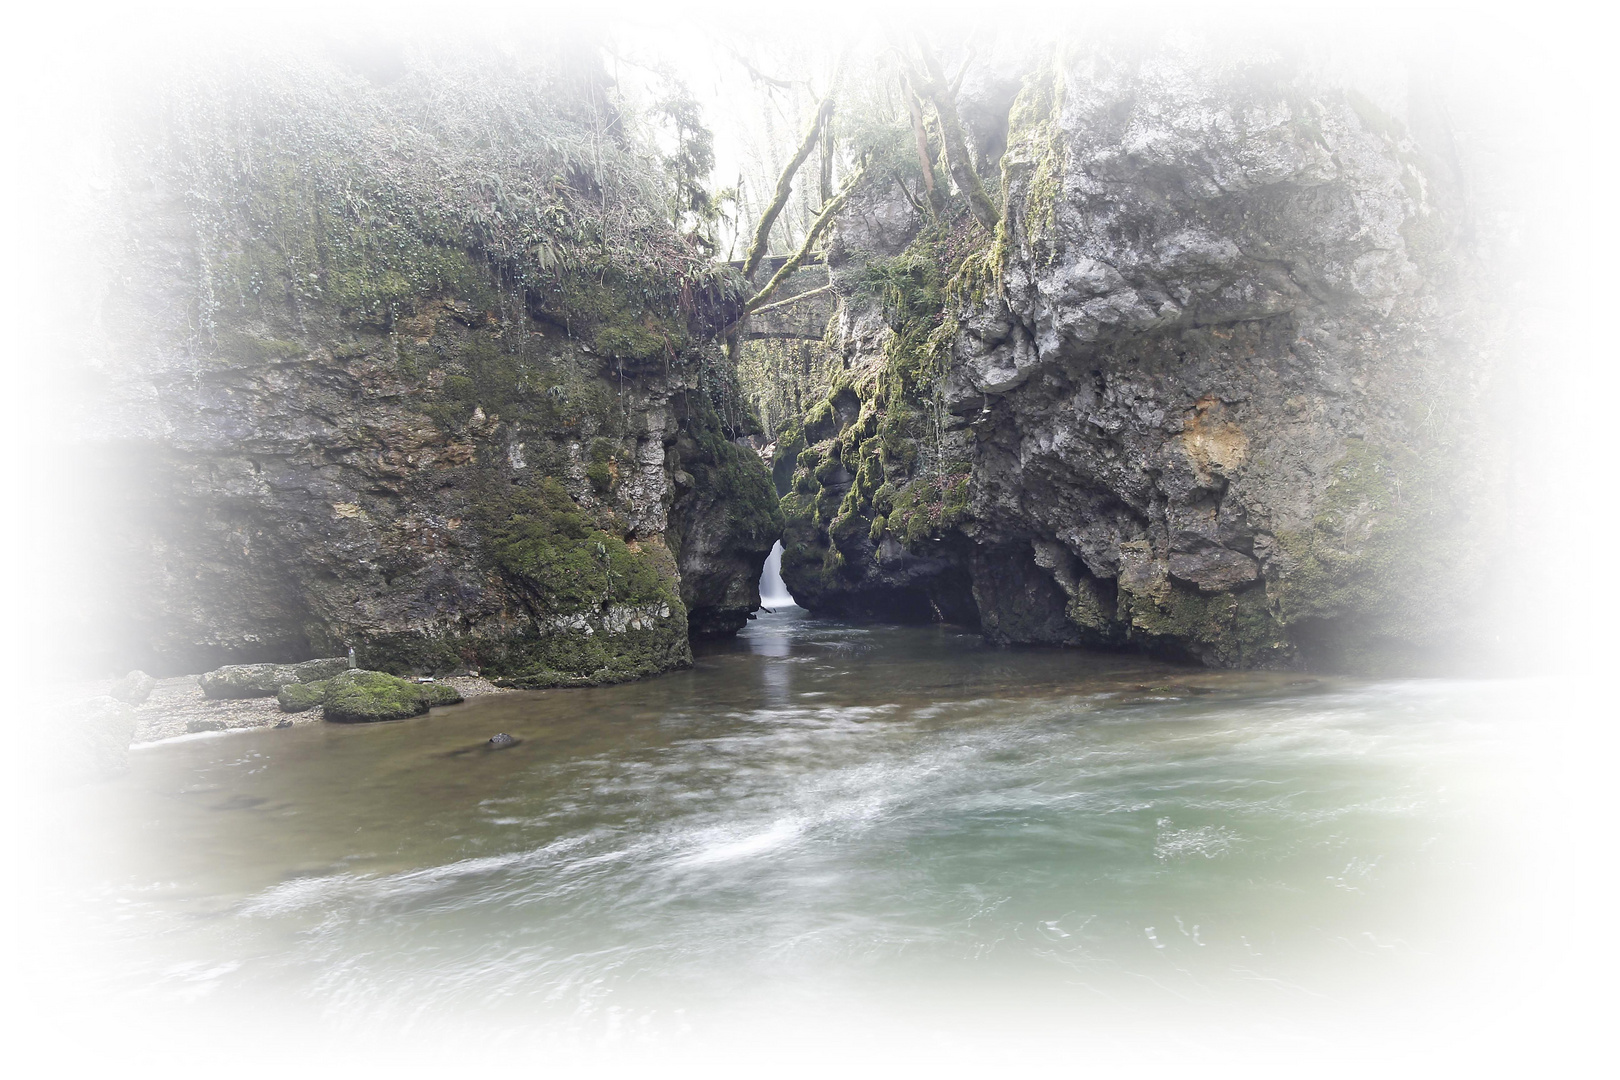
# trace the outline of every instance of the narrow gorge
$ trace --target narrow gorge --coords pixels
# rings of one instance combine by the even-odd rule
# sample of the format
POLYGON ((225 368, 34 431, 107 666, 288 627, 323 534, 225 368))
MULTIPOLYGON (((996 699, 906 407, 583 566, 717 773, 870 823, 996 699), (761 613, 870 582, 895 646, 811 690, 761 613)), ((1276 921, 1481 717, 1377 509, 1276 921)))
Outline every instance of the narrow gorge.
MULTIPOLYGON (((228 662, 297 660, 355 649, 364 665, 402 674, 482 669, 514 687, 584 685, 649 675, 690 663, 689 637, 736 633, 757 609, 759 568, 780 536, 785 580, 800 603, 821 615, 962 624, 998 643, 1139 649, 1217 666, 1396 672, 1467 662, 1482 529, 1496 498, 1476 431, 1493 331, 1460 162, 1441 102, 1414 80, 1400 114, 1304 66, 1171 45, 1114 45, 1020 50, 969 60, 953 88, 884 61, 845 75, 811 123, 823 159, 817 237, 795 256, 726 261, 715 250, 716 199, 695 171, 713 165, 712 138, 694 113, 634 114, 599 60, 568 50, 522 59, 451 55, 414 64, 334 55, 197 65, 119 129, 106 214, 121 223, 94 310, 101 397, 93 417, 116 557, 107 575, 114 611, 95 654, 106 664, 175 674, 228 662), (661 115, 693 146, 663 157, 643 129, 661 115)), ((813 164, 779 181, 814 202, 813 164)))
POLYGON ((448 1068, 646 1076, 693 1062, 708 1075, 951 1073, 1118 1066, 1253 1074, 1284 1058, 1316 1070, 1350 1044, 1376 1061, 1497 1065, 1496 1038, 1580 1012, 1546 988, 1594 966, 1581 939, 1569 867, 1596 863, 1568 762, 1606 761, 1551 654, 1602 657, 1580 616, 1601 607, 1571 564, 1609 532, 1588 526, 1578 458, 1594 462, 1602 381, 1573 377, 1597 291, 1562 235, 1588 228, 1578 167, 1590 144, 1575 98, 1452 32, 1406 35, 1356 15, 1353 34, 1133 11, 1028 25, 1000 12, 816 21, 786 8, 747 26, 682 11, 636 18, 433 11, 414 23, 395 5, 340 30, 336 10, 295 33, 191 27, 63 70, 58 197, 36 204, 56 258, 18 260, 61 305, 27 311, 36 434, 18 458, 42 477, 22 519, 38 541, 40 745, 19 757, 36 774, 27 976, 51 1052, 186 1074, 261 1062, 353 1075, 448 1068))

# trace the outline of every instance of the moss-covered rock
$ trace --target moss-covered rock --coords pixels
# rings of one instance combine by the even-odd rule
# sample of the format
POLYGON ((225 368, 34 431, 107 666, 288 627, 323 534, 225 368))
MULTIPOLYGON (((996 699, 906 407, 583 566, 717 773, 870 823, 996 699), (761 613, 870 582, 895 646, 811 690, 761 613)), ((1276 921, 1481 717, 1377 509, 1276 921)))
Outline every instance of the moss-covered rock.
POLYGON ((454 688, 438 684, 421 684, 379 672, 360 670, 350 670, 325 682, 321 700, 324 720, 347 723, 382 721, 406 718, 423 714, 432 707, 460 702, 462 697, 454 688))
POLYGON ((464 700, 461 694, 452 686, 442 683, 417 683, 418 692, 425 703, 431 708, 451 705, 460 703, 464 700))
MULTIPOLYGON (((894 255, 870 254, 845 280, 852 304, 881 316, 882 331, 856 339, 856 365, 831 377, 826 397, 806 412, 794 465, 778 465, 788 488, 780 503, 785 518, 782 575, 794 598, 814 611, 974 622, 971 598, 965 594, 966 549, 952 533, 970 519, 971 444, 952 421, 948 432, 939 392, 956 329, 953 300, 965 268, 989 243, 963 204, 954 206, 944 219, 919 228, 905 248, 894 255)), ((847 325, 868 325, 851 317, 847 325)))
MULTIPOLYGON (((1484 645, 1485 538, 1501 523, 1503 467, 1486 435, 1494 320, 1463 242, 1468 214, 1456 163, 1346 88, 1322 92, 1307 68, 1210 60, 1167 43, 1155 46, 1150 66, 1118 62, 1109 45, 1059 50, 1031 69, 1015 101, 964 101, 999 121, 1002 212, 994 231, 959 229, 960 207, 930 208, 887 176, 870 178, 860 219, 848 221, 829 261, 841 307, 825 396, 800 414, 803 443, 783 473, 784 579, 796 598, 818 612, 852 614, 886 591, 952 575, 951 545, 966 553, 980 627, 991 642, 1135 647, 1224 667, 1302 667, 1388 673, 1440 669, 1457 644, 1484 645), (1145 125, 1167 135, 1147 151, 1131 136, 1145 125), (1246 176, 1242 185, 1209 184, 1211 175, 1246 176)), ((942 595, 930 591, 925 612, 940 618, 942 595)))
POLYGON ((319 681, 346 670, 349 662, 343 657, 317 659, 296 664, 267 664, 227 665, 199 676, 198 680, 205 697, 212 699, 235 699, 276 696, 284 687, 294 683, 319 681))
POLYGON ((324 680, 310 683, 294 683, 283 686, 277 695, 277 702, 282 712, 295 713, 307 711, 323 703, 327 684, 324 680))
POLYGON ((348 670, 350 665, 346 656, 325 657, 302 662, 292 665, 294 675, 301 683, 312 683, 324 680, 348 670))
POLYGON ((674 446, 682 474, 691 479, 678 485, 678 497, 670 513, 670 539, 679 552, 680 597, 687 610, 689 630, 695 637, 736 633, 759 606, 758 579, 768 554, 781 534, 783 521, 771 477, 757 452, 732 441, 709 393, 685 393, 676 399, 681 430, 674 446))
POLYGON ((275 696, 284 685, 300 681, 293 665, 263 664, 227 665, 199 676, 198 681, 205 697, 212 699, 238 699, 275 696))

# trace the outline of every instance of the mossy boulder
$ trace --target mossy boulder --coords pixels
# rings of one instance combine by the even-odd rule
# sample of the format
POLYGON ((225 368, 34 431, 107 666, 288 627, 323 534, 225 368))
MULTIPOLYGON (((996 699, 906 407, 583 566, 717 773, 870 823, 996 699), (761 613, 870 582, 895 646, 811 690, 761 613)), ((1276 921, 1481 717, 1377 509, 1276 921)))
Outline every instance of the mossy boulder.
POLYGON ((274 696, 285 685, 299 681, 292 665, 262 664, 228 665, 198 676, 198 681, 205 697, 211 699, 239 699, 274 696))
POLYGON ((345 657, 315 659, 297 664, 265 664, 229 665, 216 669, 198 677, 205 697, 212 699, 237 699, 276 696, 286 686, 296 683, 313 683, 347 670, 348 663, 345 657))
POLYGON ((325 680, 311 683, 294 683, 284 686, 277 694, 278 705, 282 711, 290 713, 304 712, 323 703, 327 684, 325 680))
POLYGON ((330 678, 350 669, 350 665, 346 656, 315 659, 292 665, 295 675, 300 683, 314 683, 330 678))
POLYGON ((464 699, 460 693, 453 687, 449 685, 435 682, 426 684, 417 684, 418 693, 430 708, 461 703, 464 699))
POLYGON ((451 687, 435 683, 420 684, 380 672, 360 670, 348 670, 324 682, 322 698, 324 720, 344 723, 392 720, 421 715, 434 706, 458 703, 463 697, 451 687))

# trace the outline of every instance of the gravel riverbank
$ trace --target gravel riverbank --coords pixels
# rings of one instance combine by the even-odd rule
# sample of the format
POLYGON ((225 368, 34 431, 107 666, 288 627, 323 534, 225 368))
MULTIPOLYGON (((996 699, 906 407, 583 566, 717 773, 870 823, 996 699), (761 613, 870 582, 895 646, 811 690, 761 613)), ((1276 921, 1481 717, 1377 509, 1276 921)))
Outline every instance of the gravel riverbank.
MULTIPOLYGON (((131 710, 136 724, 132 745, 139 745, 194 733, 269 727, 288 721, 297 725, 323 722, 320 708, 292 714, 281 711, 274 697, 239 699, 209 699, 203 696, 196 674, 158 680, 149 697, 131 710)), ((466 699, 488 694, 510 692, 479 676, 461 676, 437 680, 453 687, 466 699)), ((104 680, 105 684, 86 688, 86 696, 106 694, 113 680, 104 680)))

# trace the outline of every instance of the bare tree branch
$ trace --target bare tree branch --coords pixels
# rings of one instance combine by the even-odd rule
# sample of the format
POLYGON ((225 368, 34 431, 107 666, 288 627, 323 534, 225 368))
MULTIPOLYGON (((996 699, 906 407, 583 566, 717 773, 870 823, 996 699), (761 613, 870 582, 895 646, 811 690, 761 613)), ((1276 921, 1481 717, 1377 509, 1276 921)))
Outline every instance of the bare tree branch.
POLYGON ((921 104, 913 87, 910 75, 903 73, 903 91, 910 115, 928 202, 933 215, 937 219, 944 209, 944 193, 938 190, 932 163, 932 155, 929 145, 921 104))
POLYGON ((830 93, 820 104, 806 134, 780 176, 771 202, 758 222, 743 270, 743 278, 751 283, 760 262, 766 254, 771 229, 791 194, 793 178, 816 145, 823 127, 830 118, 835 106, 835 99, 830 93))
POLYGON ((915 35, 927 77, 921 85, 934 107, 939 120, 950 172, 958 187, 966 194, 975 217, 987 231, 993 231, 999 220, 999 212, 989 198, 972 164, 951 91, 940 65, 922 32, 918 31, 915 35))
POLYGON ((764 83, 770 86, 785 89, 792 89, 797 86, 808 86, 808 82, 803 80, 783 80, 769 76, 760 71, 746 56, 730 45, 725 45, 726 49, 742 65, 753 80, 764 83))
POLYGON ((866 166, 862 165, 855 173, 848 177, 836 195, 824 206, 811 226, 801 246, 759 291, 744 305, 744 318, 760 309, 774 292, 803 265, 817 242, 832 224, 836 216, 847 202, 848 198, 865 174, 866 166))
POLYGON ((926 215, 930 214, 930 208, 920 199, 911 192, 900 175, 896 172, 891 171, 891 176, 899 187, 902 193, 908 202, 919 214, 926 215))
POLYGON ((796 294, 788 298, 753 309, 749 315, 757 315, 787 307, 801 301, 828 292, 834 286, 830 283, 802 293, 796 294))

